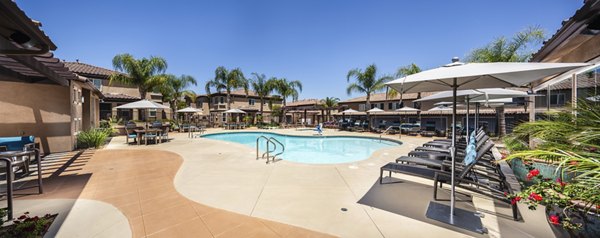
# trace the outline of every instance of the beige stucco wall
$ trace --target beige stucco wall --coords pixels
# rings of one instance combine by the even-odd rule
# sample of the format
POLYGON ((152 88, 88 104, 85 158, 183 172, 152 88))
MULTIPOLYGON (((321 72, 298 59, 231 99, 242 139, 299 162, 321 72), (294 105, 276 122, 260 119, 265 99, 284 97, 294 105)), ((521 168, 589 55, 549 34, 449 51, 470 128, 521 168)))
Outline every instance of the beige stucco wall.
POLYGON ((36 84, 4 81, 0 81, 0 136, 11 136, 32 135, 36 136, 36 140, 40 142, 40 147, 44 153, 48 153, 65 151, 69 151, 73 149, 73 139, 71 131, 72 126, 71 119, 71 98, 70 87, 45 84, 36 84))

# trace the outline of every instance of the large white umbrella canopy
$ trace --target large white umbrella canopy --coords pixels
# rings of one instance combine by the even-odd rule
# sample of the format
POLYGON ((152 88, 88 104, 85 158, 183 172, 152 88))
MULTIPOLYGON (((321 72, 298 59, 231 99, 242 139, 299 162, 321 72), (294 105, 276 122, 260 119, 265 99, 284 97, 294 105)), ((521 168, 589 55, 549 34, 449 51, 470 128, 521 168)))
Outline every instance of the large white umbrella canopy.
POLYGON ((139 101, 134 102, 125 104, 115 107, 117 109, 168 109, 169 107, 163 105, 155 102, 144 99, 139 101))
POLYGON ((224 112, 230 114, 235 113, 240 113, 245 114, 246 112, 242 110, 238 109, 231 109, 224 112))
POLYGON ((372 113, 378 113, 383 112, 385 111, 376 107, 374 108, 373 108, 367 111, 367 112, 372 113))
POLYGON ((202 110, 200 109, 195 108, 191 107, 186 107, 188 108, 184 108, 176 111, 179 113, 195 113, 202 112, 202 110))
MULTIPOLYGON (((476 101, 483 101, 493 99, 508 98, 521 97, 525 97, 529 96, 527 92, 515 90, 508 89, 494 88, 490 88, 486 89, 479 89, 457 90, 457 100, 463 101, 469 99, 471 102, 476 101)), ((426 101, 449 100, 453 100, 453 90, 438 93, 415 100, 417 102, 426 101)))
POLYGON ((432 112, 437 111, 452 111, 452 108, 447 106, 441 105, 439 106, 437 106, 432 108, 426 111, 432 112))
POLYGON ((456 86, 460 89, 502 88, 523 86, 537 80, 583 66, 590 65, 583 63, 530 63, 512 62, 490 63, 465 63, 456 62, 441 67, 406 76, 387 83, 386 84, 401 93, 410 93, 440 91, 447 90, 453 86, 456 78, 456 86))
POLYGON ((347 114, 359 113, 360 112, 353 109, 348 109, 343 111, 342 112, 342 113, 347 114))
MULTIPOLYGON (((441 91, 452 89, 453 108, 452 123, 452 128, 456 128, 456 111, 457 89, 473 89, 517 87, 523 86, 532 82, 577 68, 588 65, 584 63, 491 63, 459 63, 457 58, 453 58, 453 63, 437 68, 420 72, 397 79, 387 83, 388 86, 401 93, 411 93, 441 91)), ((451 187, 450 206, 448 212, 443 212, 445 208, 440 209, 443 205, 431 202, 428 209, 427 216, 433 219, 474 231, 480 228, 473 229, 472 223, 477 222, 481 224, 481 220, 475 220, 474 215, 466 211, 459 216, 455 212, 455 156, 456 130, 452 129, 452 145, 450 149, 452 157, 451 176, 451 187)))
POLYGON ((406 106, 399 109, 394 110, 397 112, 417 112, 421 110, 414 108, 410 107, 406 107, 406 106))

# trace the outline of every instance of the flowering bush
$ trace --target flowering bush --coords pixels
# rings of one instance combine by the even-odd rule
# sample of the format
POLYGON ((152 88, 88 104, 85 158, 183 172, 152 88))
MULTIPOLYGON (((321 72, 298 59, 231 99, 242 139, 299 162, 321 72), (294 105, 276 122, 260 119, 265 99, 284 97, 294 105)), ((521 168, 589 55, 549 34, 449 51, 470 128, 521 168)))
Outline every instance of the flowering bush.
POLYGON ((561 225, 567 229, 577 229, 581 228, 583 224, 573 221, 570 213, 577 209, 587 211, 594 210, 600 207, 600 194, 593 189, 589 189, 575 181, 571 183, 564 182, 560 178, 555 180, 544 178, 540 175, 539 170, 531 167, 526 178, 535 182, 534 184, 515 194, 507 194, 506 196, 510 199, 512 204, 519 202, 526 204, 530 210, 536 210, 539 204, 548 207, 558 207, 563 209, 562 213, 551 212, 548 218, 550 223, 554 225, 561 225))
MULTIPOLYGON (((47 214, 41 217, 37 216, 30 217, 29 212, 25 212, 25 213, 17 218, 12 220, 13 224, 8 226, 3 226, 0 230, 0 237, 38 237, 42 237, 56 217, 56 215, 47 214)), ((2 225, 5 221, 3 216, 6 215, 6 209, 0 210, 0 215, 2 215, 2 225)))

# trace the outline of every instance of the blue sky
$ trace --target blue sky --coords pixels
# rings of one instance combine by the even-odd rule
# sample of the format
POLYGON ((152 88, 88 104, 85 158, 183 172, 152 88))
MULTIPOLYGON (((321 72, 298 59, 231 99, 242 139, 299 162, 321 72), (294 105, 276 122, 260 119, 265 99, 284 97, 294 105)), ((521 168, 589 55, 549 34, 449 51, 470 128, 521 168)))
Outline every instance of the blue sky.
POLYGON ((346 94, 346 74, 350 69, 376 63, 381 74, 393 74, 399 66, 415 63, 425 69, 448 63, 453 56, 465 57, 472 49, 483 46, 498 36, 509 36, 529 26, 541 26, 548 37, 560 27, 561 21, 570 17, 582 4, 583 0, 569 0, 437 1, 333 1, 314 0, 292 1, 239 0, 199 1, 77 1, 73 0, 39 1, 17 0, 18 5, 32 18, 42 22, 44 30, 58 46, 56 57, 70 61, 78 59, 82 62, 112 69, 111 60, 115 54, 130 53, 137 57, 163 56, 169 64, 168 73, 193 75, 200 84, 192 89, 203 94, 205 82, 214 77, 214 69, 221 65, 228 68, 239 67, 249 76, 253 72, 302 81, 304 88, 300 98, 322 98, 330 95, 344 99, 363 95, 355 94, 350 96, 346 94))

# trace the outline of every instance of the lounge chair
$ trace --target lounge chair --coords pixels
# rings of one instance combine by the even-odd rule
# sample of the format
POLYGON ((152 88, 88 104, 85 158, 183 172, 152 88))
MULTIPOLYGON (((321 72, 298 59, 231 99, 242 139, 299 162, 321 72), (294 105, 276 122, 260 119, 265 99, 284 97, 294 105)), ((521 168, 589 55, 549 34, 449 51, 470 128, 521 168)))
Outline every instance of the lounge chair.
MULTIPOLYGON (((511 205, 513 212, 513 216, 514 220, 519 220, 517 204, 511 204, 510 200, 504 196, 504 192, 512 192, 505 180, 503 176, 498 176, 491 174, 481 173, 474 168, 484 156, 493 146, 493 142, 487 142, 477 153, 475 160, 468 164, 464 163, 455 163, 455 175, 454 177, 456 186, 466 190, 502 201, 511 205)), ((451 162, 442 162, 441 169, 410 165, 391 162, 381 167, 380 172, 380 184, 383 184, 383 174, 385 171, 389 172, 389 177, 391 177, 392 172, 399 173, 430 179, 434 181, 433 199, 437 201, 437 192, 438 186, 441 187, 444 183, 449 184, 452 177, 450 170, 451 166, 451 162)))

